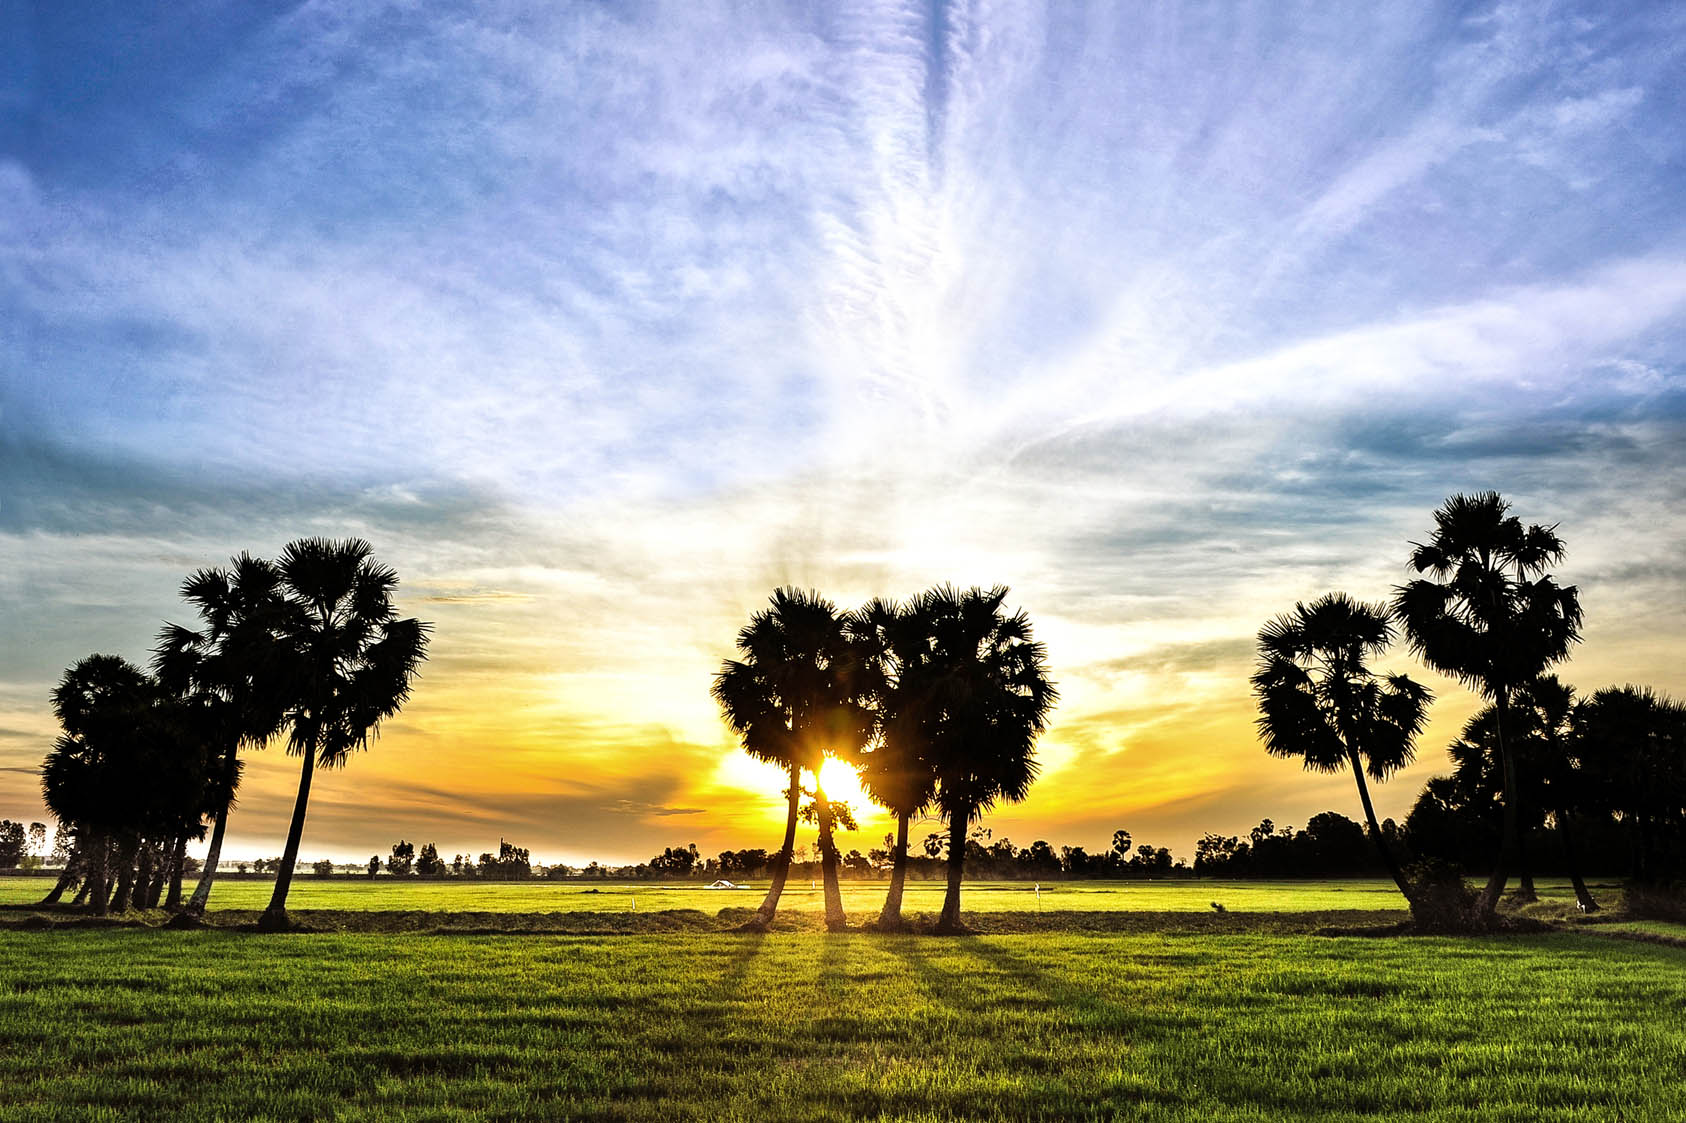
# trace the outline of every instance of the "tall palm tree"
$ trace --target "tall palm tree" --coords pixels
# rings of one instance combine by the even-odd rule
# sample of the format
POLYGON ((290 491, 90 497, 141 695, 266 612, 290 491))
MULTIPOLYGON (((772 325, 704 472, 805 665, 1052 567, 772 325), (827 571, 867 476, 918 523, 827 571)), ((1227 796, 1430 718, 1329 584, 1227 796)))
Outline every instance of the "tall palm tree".
POLYGON ((1521 524, 1497 491, 1472 495, 1454 494, 1435 513, 1436 530, 1427 543, 1415 544, 1409 563, 1416 572, 1428 574, 1396 589, 1391 611, 1401 623, 1412 650, 1430 667, 1453 677, 1478 692, 1495 706, 1495 734, 1501 759, 1504 802, 1500 855, 1492 875, 1478 900, 1479 913, 1491 917, 1520 850, 1516 764, 1507 744, 1506 728, 1511 692, 1566 657, 1571 644, 1579 640, 1582 612, 1575 586, 1558 586, 1545 570, 1563 559, 1565 548, 1554 527, 1521 524))
POLYGON ((900 686, 910 713, 917 711, 927 737, 937 781, 936 803, 948 823, 947 887, 937 932, 961 932, 960 901, 968 827, 999 800, 1014 802, 1024 799, 1037 773, 1035 744, 1059 695, 1047 674, 1045 648, 1034 640, 1028 617, 1022 610, 1009 616, 1002 611, 1008 588, 958 590, 944 585, 921 594, 913 609, 928 630, 928 653, 917 666, 903 667, 900 686))
POLYGON ((924 811, 935 799, 937 779, 933 765, 928 725, 911 691, 930 653, 930 622, 919 613, 917 600, 903 607, 890 600, 875 599, 849 616, 846 629, 856 649, 856 691, 871 710, 874 728, 869 751, 860 756, 860 780, 869 797, 896 815, 897 829, 892 845, 891 881, 878 922, 879 930, 896 931, 906 927, 901 912, 907 864, 909 827, 912 817, 924 811))
POLYGON ((832 837, 833 810, 820 782, 820 770, 827 755, 851 760, 870 733, 870 715, 852 691, 848 673, 853 657, 836 605, 815 592, 783 587, 772 594, 769 608, 756 613, 736 637, 740 660, 725 660, 711 690, 745 751, 753 758, 782 767, 788 774, 786 829, 768 894, 746 927, 763 929, 772 923, 792 859, 804 769, 814 776, 828 930, 846 927, 837 877, 838 859, 832 837))
POLYGON ((1361 602, 1337 591, 1268 622, 1258 634, 1260 663, 1251 680, 1261 713, 1257 723, 1267 752, 1276 756, 1302 759, 1307 770, 1333 773, 1351 767, 1370 832, 1383 863, 1408 903, 1417 898, 1386 844, 1371 801, 1365 772, 1380 783, 1413 759, 1415 739, 1426 721, 1430 692, 1404 675, 1377 676, 1366 661, 1383 653, 1394 638, 1386 606, 1361 602))
POLYGON ((391 598, 399 580, 394 570, 375 561, 367 541, 306 538, 288 544, 278 562, 286 608, 279 630, 280 671, 287 701, 282 720, 288 732, 288 750, 303 759, 299 788, 272 898, 258 924, 267 931, 287 927, 286 901, 300 845, 314 769, 343 766, 353 751, 365 748, 381 721, 396 714, 408 697, 427 648, 430 625, 413 618, 398 618, 391 598))
POLYGON ((216 758, 211 796, 213 823, 210 845, 198 884, 185 909, 195 914, 205 911, 216 875, 229 814, 235 802, 243 765, 238 751, 243 747, 261 748, 282 724, 283 652, 277 640, 287 613, 279 569, 269 561, 243 553, 231 559, 229 568, 201 569, 183 581, 180 592, 198 611, 202 626, 197 630, 166 623, 154 652, 154 670, 164 688, 197 701, 207 736, 212 737, 216 758))

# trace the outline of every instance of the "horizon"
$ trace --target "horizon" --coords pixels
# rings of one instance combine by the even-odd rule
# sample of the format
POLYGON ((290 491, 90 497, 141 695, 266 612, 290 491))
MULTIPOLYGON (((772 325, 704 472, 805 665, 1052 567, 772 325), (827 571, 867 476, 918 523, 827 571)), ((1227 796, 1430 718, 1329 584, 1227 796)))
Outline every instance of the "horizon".
MULTIPOLYGON (((1004 585, 1029 616, 1060 691, 1029 798, 983 819, 996 838, 1102 848, 1117 827, 1190 860, 1198 836, 1360 812, 1349 775, 1315 776, 1259 745, 1249 676, 1263 623, 1330 590, 1384 600, 1448 494, 1496 489, 1523 521, 1558 526, 1587 615, 1584 639, 1555 673, 1584 693, 1629 682, 1686 697, 1686 85, 1686 10, 1666 4, 1311 13, 1292 29, 1265 15, 1076 6, 979 14, 962 5, 764 11, 730 22, 675 8, 559 12, 443 5, 395 14, 300 4, 282 10, 37 12, 0 84, 0 349, 0 817, 47 820, 36 771, 56 732, 47 697, 67 665, 95 651, 145 663, 163 621, 194 622, 177 589, 191 571, 310 534, 365 537, 399 574, 398 611, 435 624, 414 697, 346 767, 317 777, 300 859, 365 860, 402 838, 478 855, 504 837, 548 862, 642 861, 666 846, 777 848, 783 778, 739 751, 708 690, 739 629, 777 586, 813 587, 845 608, 941 583, 1004 585)), ((1401 820, 1478 700, 1398 646, 1379 662, 1435 690, 1415 763, 1373 790, 1378 817, 1401 820)), ((223 860, 280 854, 298 763, 275 746, 250 753, 223 860)), ((877 847, 888 819, 860 802, 842 850, 877 847)))

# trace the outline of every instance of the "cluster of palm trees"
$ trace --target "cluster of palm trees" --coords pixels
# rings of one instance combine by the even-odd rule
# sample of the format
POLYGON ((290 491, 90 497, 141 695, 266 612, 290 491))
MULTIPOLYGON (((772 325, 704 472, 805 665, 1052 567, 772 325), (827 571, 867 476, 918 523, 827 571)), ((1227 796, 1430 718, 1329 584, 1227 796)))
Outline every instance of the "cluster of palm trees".
POLYGON ((1405 675, 1378 675, 1368 662, 1386 651, 1401 629, 1411 651, 1430 667, 1460 681, 1487 700, 1503 810, 1500 852, 1491 877, 1475 902, 1472 921, 1489 922, 1520 855, 1519 772, 1511 714, 1514 699, 1565 657, 1579 637, 1582 613, 1576 588, 1559 585, 1546 570, 1564 557, 1564 545, 1553 527, 1521 523, 1498 492, 1453 495, 1434 513, 1435 529, 1427 543, 1414 544, 1408 565, 1420 576, 1395 589, 1391 603, 1366 603, 1334 592, 1267 623, 1258 636, 1260 663, 1252 679, 1261 714, 1258 724, 1268 753, 1303 759, 1308 770, 1332 772, 1351 767, 1369 827, 1385 865, 1414 909, 1425 898, 1426 886, 1407 875, 1388 848, 1371 804, 1365 776, 1381 781, 1413 760, 1415 740, 1425 723, 1431 692, 1405 675))
POLYGON ((95 912, 155 905, 168 880, 167 907, 179 906, 186 842, 212 834, 201 879, 185 909, 200 913, 207 904, 242 770, 241 753, 285 734, 287 749, 303 761, 299 788, 272 899, 259 923, 270 930, 287 927, 286 901, 300 845, 314 770, 343 765, 405 701, 427 648, 429 625, 398 616, 392 600, 398 579, 365 541, 304 538, 288 545, 275 562, 241 553, 225 568, 200 569, 183 583, 180 593, 199 613, 197 629, 166 623, 160 634, 150 674, 116 656, 92 655, 68 669, 52 700, 63 731, 42 765, 45 802, 76 837, 74 856, 49 903, 79 877, 95 912))
POLYGON ((837 759, 857 768, 863 791, 897 817, 889 890, 876 926, 890 931, 905 927, 901 909, 911 819, 932 809, 945 820, 949 835, 946 895, 936 931, 961 932, 960 896, 968 829, 996 802, 1023 800, 1038 771, 1034 748, 1058 697, 1046 667, 1046 656, 1024 613, 1004 609, 1008 590, 940 586, 901 603, 879 598, 849 613, 815 592, 784 588, 738 633, 738 659, 727 660, 714 681, 713 694, 748 755, 781 768, 788 778, 786 827, 766 897, 746 927, 763 930, 772 923, 789 869, 805 793, 818 831, 827 929, 845 929, 833 832, 840 809, 828 798, 820 778, 825 760, 837 759), (801 786, 804 773, 814 778, 811 792, 801 786))
MULTIPOLYGON (((1623 843, 1634 883, 1668 883, 1686 864, 1686 707, 1642 686, 1608 687, 1579 698, 1574 688, 1547 673, 1517 688, 1510 698, 1502 733, 1514 764, 1516 817, 1520 823, 1517 854, 1520 900, 1535 899, 1529 839, 1551 840, 1542 833, 1549 824, 1583 912, 1599 908, 1580 875, 1589 843, 1597 861, 1622 861, 1613 843, 1623 843)), ((1407 836, 1420 851, 1455 862, 1496 834, 1502 821, 1503 787, 1499 714, 1490 704, 1470 718, 1449 749, 1454 771, 1429 780, 1407 819, 1407 836)))

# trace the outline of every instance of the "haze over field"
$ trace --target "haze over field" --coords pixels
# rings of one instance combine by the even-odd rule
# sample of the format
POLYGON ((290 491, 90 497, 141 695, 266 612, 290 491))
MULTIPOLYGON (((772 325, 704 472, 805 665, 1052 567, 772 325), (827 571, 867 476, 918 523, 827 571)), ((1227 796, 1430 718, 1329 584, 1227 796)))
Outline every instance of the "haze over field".
MULTIPOLYGON (((997 836, 1102 846, 1116 826, 1187 855, 1197 835, 1356 809, 1349 777, 1311 778, 1259 749, 1247 679, 1264 619, 1333 588, 1380 600, 1448 493, 1498 488, 1525 522, 1557 523, 1586 609, 1585 641, 1559 675, 1584 689, 1631 681, 1686 695, 1686 10, 1674 5, 1208 10, 1182 5, 828 5, 721 16, 690 6, 425 5, 417 9, 322 3, 215 10, 115 5, 94 19, 44 6, 0 31, 0 816, 41 818, 36 770, 55 730, 46 697, 66 665, 95 650, 144 660, 162 620, 193 622, 175 590, 188 571, 309 534, 366 536, 400 575, 399 610, 435 622, 429 661, 413 697, 369 752, 316 784, 303 856, 366 857, 403 837, 478 854, 503 834, 547 860, 639 859, 666 845, 777 846, 781 778, 738 753, 707 690, 738 629, 776 585, 814 586, 845 606, 946 582, 1009 585, 1045 644, 1061 695, 1030 798, 987 819, 997 836)), ((296 765, 274 748, 250 755, 228 851, 278 853, 296 765)), ((1474 700, 1398 653, 1439 695, 1417 764, 1377 790, 1378 811, 1401 817, 1474 700)), ((860 803, 844 848, 878 845, 886 818, 860 803)))

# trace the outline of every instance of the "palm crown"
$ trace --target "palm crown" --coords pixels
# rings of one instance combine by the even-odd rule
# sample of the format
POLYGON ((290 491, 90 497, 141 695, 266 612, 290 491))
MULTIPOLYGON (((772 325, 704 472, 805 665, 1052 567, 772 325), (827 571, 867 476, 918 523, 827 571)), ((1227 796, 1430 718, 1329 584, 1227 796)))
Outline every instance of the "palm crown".
POLYGON ((1430 692, 1404 675, 1377 676, 1367 665, 1368 659, 1384 652, 1394 637, 1385 607, 1357 601, 1343 593, 1331 593, 1267 623, 1258 636, 1261 663, 1251 679, 1262 712, 1258 724, 1266 750, 1275 756, 1303 758, 1307 770, 1337 772, 1356 757, 1373 777, 1381 781, 1413 760, 1415 738, 1425 724, 1430 692))
POLYGON ((1416 571, 1433 577, 1416 579, 1397 589, 1392 612, 1402 621, 1412 649, 1427 663, 1491 698, 1530 679, 1566 656, 1569 646, 1578 639, 1582 614, 1576 587, 1559 586, 1544 570, 1562 560, 1566 549, 1552 526, 1524 525, 1509 513, 1509 504, 1497 492, 1453 495, 1435 513, 1436 529, 1428 544, 1415 544, 1409 563, 1416 571))

